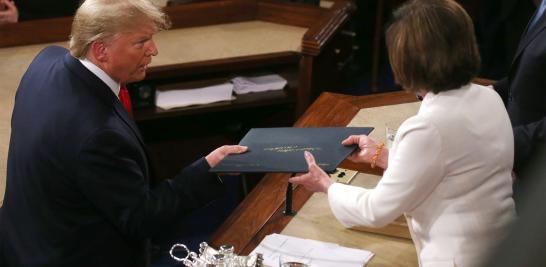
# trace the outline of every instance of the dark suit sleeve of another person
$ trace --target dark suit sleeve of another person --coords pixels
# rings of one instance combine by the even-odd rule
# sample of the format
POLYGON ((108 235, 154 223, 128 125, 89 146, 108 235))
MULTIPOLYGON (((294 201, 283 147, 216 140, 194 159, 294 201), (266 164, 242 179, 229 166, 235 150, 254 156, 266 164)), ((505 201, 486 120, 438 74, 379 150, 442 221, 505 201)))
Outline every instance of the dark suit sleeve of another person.
POLYGON ((508 77, 504 77, 503 79, 497 81, 493 86, 496 92, 499 94, 505 105, 506 106, 508 102, 509 90, 510 83, 509 82, 508 77))
POLYGON ((540 120, 529 124, 520 125, 513 128, 515 141, 515 155, 514 166, 519 167, 526 163, 533 153, 537 149, 536 147, 540 142, 544 142, 546 134, 546 116, 540 120))
POLYGON ((541 203, 546 203, 546 164, 546 143, 540 142, 535 145, 535 152, 527 165, 518 178, 529 182, 524 194, 520 194, 522 199, 519 205, 518 212, 518 219, 513 223, 507 236, 490 255, 487 256, 488 260, 484 261, 483 267, 495 267, 546 266, 546 257, 543 250, 546 246, 546 211, 541 203))
POLYGON ((142 152, 140 149, 115 130, 101 129, 88 138, 81 148, 78 157, 78 164, 75 173, 82 192, 110 222, 124 234, 133 238, 145 238, 153 236, 164 227, 173 222, 173 218, 183 215, 189 211, 202 206, 220 195, 223 191, 223 186, 217 176, 208 173, 209 166, 204 158, 197 161, 180 172, 175 178, 162 182, 152 189, 149 188, 146 176, 138 162, 138 158, 142 152))

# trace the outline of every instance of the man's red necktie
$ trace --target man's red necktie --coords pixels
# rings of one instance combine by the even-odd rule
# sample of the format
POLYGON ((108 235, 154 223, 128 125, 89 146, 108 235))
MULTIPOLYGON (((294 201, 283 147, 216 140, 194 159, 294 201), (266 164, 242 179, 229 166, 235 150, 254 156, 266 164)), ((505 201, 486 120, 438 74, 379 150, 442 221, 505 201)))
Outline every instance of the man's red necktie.
POLYGON ((132 115, 132 106, 130 96, 127 88, 123 85, 121 86, 120 87, 120 91, 118 96, 120 100, 121 103, 130 115, 132 115))

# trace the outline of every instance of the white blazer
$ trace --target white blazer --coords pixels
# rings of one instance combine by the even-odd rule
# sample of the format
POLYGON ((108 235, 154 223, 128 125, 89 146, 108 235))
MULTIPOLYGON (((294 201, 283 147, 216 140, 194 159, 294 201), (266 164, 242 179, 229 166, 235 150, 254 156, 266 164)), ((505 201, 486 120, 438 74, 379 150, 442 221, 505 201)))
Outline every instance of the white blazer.
POLYGON ((460 89, 443 92, 438 94, 428 93, 425 97, 418 113, 404 122, 399 128, 388 158, 388 167, 376 188, 371 190, 335 183, 328 189, 328 198, 331 209, 338 220, 346 227, 358 225, 373 227, 381 227, 391 222, 402 214, 406 215, 413 241, 416 247, 420 267, 475 266, 488 252, 495 241, 502 237, 506 226, 516 216, 512 193, 511 173, 513 162, 514 144, 512 130, 508 115, 500 98, 494 90, 470 83, 460 89))

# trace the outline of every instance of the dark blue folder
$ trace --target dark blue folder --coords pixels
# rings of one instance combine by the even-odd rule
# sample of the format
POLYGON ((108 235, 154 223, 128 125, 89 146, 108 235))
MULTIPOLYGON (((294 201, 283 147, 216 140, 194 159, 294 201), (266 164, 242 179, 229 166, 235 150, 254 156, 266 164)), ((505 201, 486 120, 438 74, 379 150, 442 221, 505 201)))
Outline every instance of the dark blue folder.
POLYGON ((308 167, 304 157, 304 151, 310 151, 314 156, 318 165, 326 172, 334 172, 336 168, 357 146, 344 146, 340 142, 351 135, 369 134, 373 129, 372 127, 339 127, 317 128, 252 128, 238 144, 248 146, 249 151, 243 154, 229 155, 216 166, 210 169, 210 172, 221 173, 267 173, 271 172, 288 173, 303 173, 308 171, 308 167))

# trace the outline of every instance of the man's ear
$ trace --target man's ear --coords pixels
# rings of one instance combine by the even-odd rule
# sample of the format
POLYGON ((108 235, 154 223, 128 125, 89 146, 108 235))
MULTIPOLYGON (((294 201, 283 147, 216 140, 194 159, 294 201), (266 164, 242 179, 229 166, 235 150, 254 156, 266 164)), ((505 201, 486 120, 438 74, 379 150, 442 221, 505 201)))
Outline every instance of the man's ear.
POLYGON ((100 62, 104 62, 107 61, 108 57, 107 49, 106 44, 102 41, 93 41, 90 48, 91 52, 96 60, 100 62))

